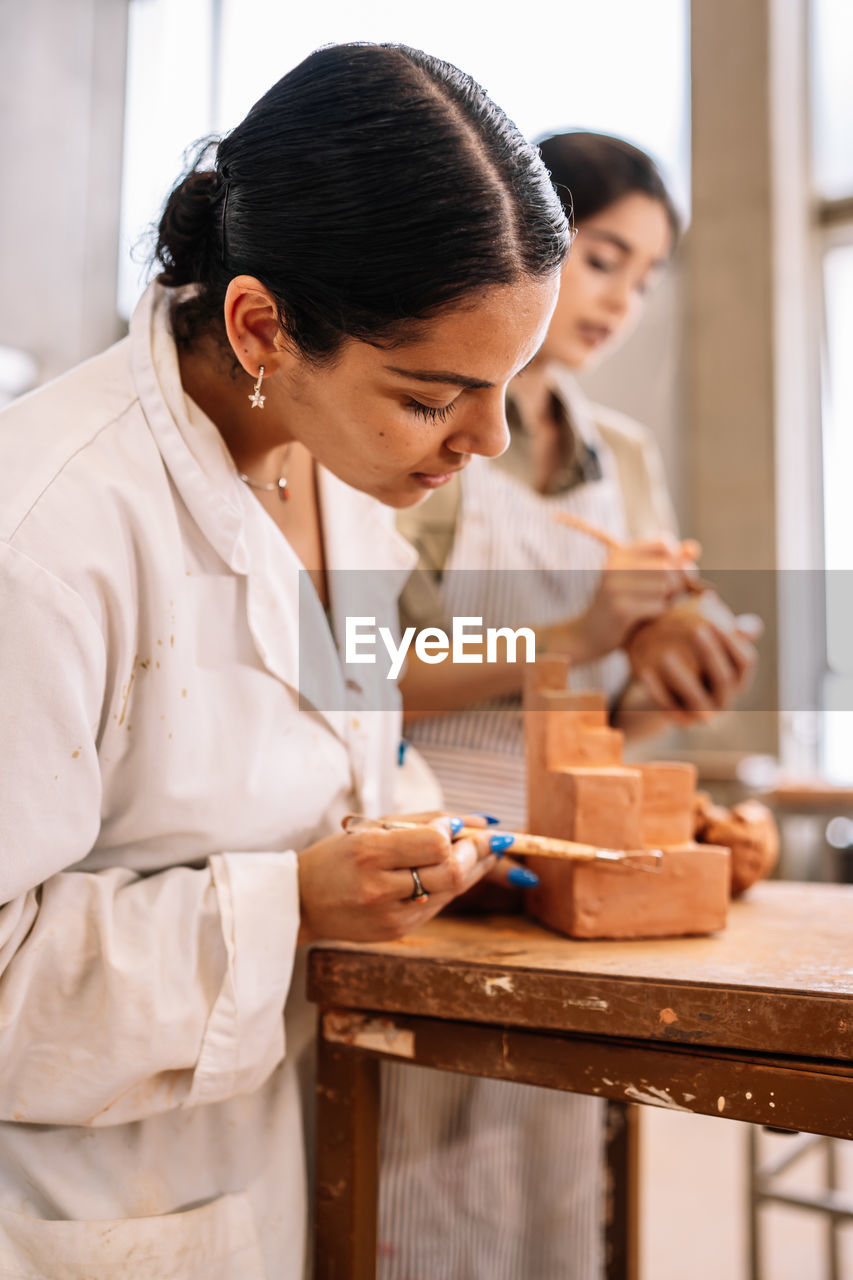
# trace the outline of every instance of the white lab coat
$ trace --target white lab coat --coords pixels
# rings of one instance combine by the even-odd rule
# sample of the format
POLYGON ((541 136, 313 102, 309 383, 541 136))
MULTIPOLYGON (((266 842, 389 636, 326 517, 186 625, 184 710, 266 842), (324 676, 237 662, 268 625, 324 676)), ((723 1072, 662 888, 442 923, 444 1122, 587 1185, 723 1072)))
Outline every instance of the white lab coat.
MULTIPOLYGON (((335 829, 348 809, 379 813, 388 807, 399 731, 396 705, 377 711, 374 691, 345 684, 319 600, 299 582, 299 563, 280 532, 241 482, 214 426, 183 395, 166 318, 168 294, 152 285, 133 317, 130 338, 8 409, 0 419, 0 938, 0 1275, 38 1280, 287 1280, 303 1276, 308 1211, 299 1081, 312 1029, 295 945, 298 926, 297 850, 335 829), (308 655, 326 707, 299 706, 308 655)), ((382 613, 378 597, 401 585, 414 557, 380 505, 321 471, 320 486, 326 557, 331 569, 392 571, 333 578, 333 617, 342 634, 343 612, 382 613)))

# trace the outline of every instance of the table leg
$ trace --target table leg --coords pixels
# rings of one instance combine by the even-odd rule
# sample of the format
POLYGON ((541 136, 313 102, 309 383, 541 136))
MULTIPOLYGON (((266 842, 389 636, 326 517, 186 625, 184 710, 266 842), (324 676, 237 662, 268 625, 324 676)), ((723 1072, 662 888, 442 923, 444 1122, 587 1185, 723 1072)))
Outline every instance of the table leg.
MULTIPOLYGON (((840 1228, 843 1220, 831 1213, 827 1215, 828 1249, 828 1262, 829 1280, 840 1280, 841 1275, 840 1238, 840 1228)), ((839 1188, 839 1175, 837 1142, 832 1138, 824 1138, 824 1153, 826 1165, 826 1184, 828 1193, 827 1200, 831 1199, 832 1193, 837 1192, 839 1188)))
POLYGON ((315 1252, 315 1280, 375 1280, 378 1188, 378 1139, 379 1061, 355 1049, 329 1043, 323 1038, 321 1017, 318 1039, 317 1084, 317 1146, 315 1252))
POLYGON ((638 1254, 639 1234, 639 1107, 617 1101, 608 1101, 607 1106, 605 1159, 606 1165, 605 1242, 606 1280, 637 1280, 639 1268, 638 1254))
POLYGON ((762 1280, 761 1229, 759 1210, 761 1199, 759 1184, 760 1172, 759 1129, 757 1125, 750 1125, 747 1132, 748 1148, 748 1229, 749 1251, 749 1280, 762 1280))

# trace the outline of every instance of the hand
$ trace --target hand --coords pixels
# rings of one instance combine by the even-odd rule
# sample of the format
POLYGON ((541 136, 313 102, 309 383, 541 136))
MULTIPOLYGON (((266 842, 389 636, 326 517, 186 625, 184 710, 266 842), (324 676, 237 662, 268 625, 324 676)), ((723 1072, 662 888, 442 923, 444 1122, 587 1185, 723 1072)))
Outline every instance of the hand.
MULTIPOLYGON (((451 819, 446 815, 394 815, 393 821, 411 821, 419 824, 409 829, 387 829, 363 824, 343 834, 330 836, 306 848, 298 855, 301 909, 300 944, 326 938, 357 942, 390 941, 409 933, 437 914, 452 898, 468 889, 495 865, 496 858, 489 848, 489 833, 451 841, 451 819), (412 868, 416 869, 428 897, 414 901, 412 868)), ((465 825, 486 827, 482 819, 465 817, 465 825)))
POLYGON ((679 543, 673 539, 662 538, 613 548, 609 554, 594 598, 585 612, 564 626, 564 636, 559 635, 560 627, 552 628, 546 643, 556 651, 566 651, 578 663, 593 660, 623 646, 631 632, 640 624, 660 615, 677 595, 682 594, 697 571, 695 561, 701 549, 693 540, 679 543))
POLYGON ((740 615, 735 629, 726 631, 709 622, 682 636, 680 644, 670 647, 664 646, 648 655, 642 668, 637 673, 654 706, 671 713, 673 720, 684 725, 711 720, 714 715, 730 706, 749 684, 757 663, 757 651, 753 642, 760 637, 764 625, 753 615, 740 615))

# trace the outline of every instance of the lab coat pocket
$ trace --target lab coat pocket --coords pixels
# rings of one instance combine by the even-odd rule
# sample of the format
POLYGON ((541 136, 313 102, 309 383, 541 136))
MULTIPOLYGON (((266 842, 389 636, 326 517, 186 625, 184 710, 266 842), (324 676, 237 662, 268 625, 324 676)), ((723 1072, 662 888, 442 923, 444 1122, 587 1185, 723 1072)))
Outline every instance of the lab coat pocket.
POLYGON ((4 1280, 267 1280, 250 1204, 245 1193, 227 1195, 185 1212, 146 1218, 93 1221, 45 1220, 0 1210, 0 1277, 4 1280))

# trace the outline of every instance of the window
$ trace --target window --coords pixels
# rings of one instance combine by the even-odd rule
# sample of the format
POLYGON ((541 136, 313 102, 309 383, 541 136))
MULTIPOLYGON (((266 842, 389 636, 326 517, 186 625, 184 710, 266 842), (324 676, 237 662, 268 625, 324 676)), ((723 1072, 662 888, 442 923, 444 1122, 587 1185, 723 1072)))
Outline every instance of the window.
POLYGON ((689 178, 688 0, 595 0, 533 0, 525 6, 523 21, 504 21, 495 7, 439 0, 421 6, 401 5, 398 0, 327 0, 315 5, 287 5, 271 0, 131 0, 119 308, 128 316, 144 284, 139 262, 132 259, 131 248, 154 219, 182 165, 182 152, 193 139, 234 126, 262 92, 318 45, 346 40, 395 41, 425 48, 473 73, 530 138, 571 126, 621 134, 656 156, 683 210, 688 208, 689 178))
POLYGON ((853 76, 850 71, 853 54, 853 8, 848 0, 812 0, 811 20, 813 153, 815 184, 820 195, 829 200, 853 195, 853 76))
POLYGON ((853 348, 853 78, 849 75, 853 50, 853 9, 847 0, 811 0, 810 17, 813 182, 816 194, 816 232, 821 271, 824 330, 822 361, 822 405, 824 544, 826 572, 826 640, 827 670, 824 686, 825 729, 822 745, 822 766, 829 778, 845 782, 850 780, 853 757, 853 508, 849 495, 853 478, 853 367, 849 356, 853 348))
POLYGON ((142 239, 155 220, 171 186, 183 168, 183 152, 196 139, 210 133, 213 127, 214 79, 213 70, 214 8, 210 0, 132 0, 129 11, 127 75, 118 284, 118 312, 128 318, 143 288, 145 271, 141 258, 148 253, 142 239))

